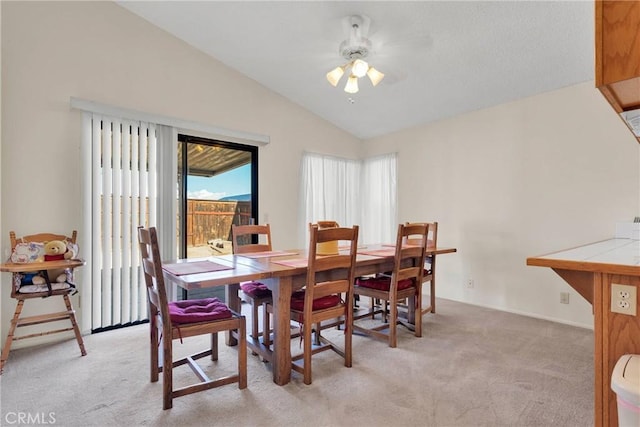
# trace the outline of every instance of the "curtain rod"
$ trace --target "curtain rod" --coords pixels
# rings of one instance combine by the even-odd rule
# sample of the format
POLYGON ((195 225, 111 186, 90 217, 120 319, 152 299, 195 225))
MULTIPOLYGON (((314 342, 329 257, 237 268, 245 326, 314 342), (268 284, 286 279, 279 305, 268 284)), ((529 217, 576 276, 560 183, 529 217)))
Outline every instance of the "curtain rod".
POLYGON ((234 141, 229 142, 244 142, 249 144, 262 146, 270 143, 270 137, 266 135, 252 133, 221 128, 197 122, 166 116, 138 111, 77 98, 71 96, 70 101, 71 108, 83 111, 107 115, 122 118, 138 120, 157 124, 170 126, 180 130, 196 132, 202 132, 211 136, 225 139, 232 138, 234 141))

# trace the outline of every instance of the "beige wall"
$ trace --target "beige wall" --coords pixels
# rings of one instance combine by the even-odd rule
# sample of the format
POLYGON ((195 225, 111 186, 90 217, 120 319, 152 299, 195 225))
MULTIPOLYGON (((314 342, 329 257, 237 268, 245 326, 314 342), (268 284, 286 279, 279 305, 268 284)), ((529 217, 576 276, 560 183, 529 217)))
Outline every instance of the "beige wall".
POLYGON ((439 244, 458 247, 459 253, 440 257, 438 269, 438 296, 579 325, 592 326, 591 306, 548 268, 526 267, 526 258, 614 236, 615 221, 632 219, 639 211, 639 190, 638 143, 594 86, 593 81, 367 141, 365 145, 367 155, 399 151, 399 221, 439 220, 439 244), (560 292, 570 291, 570 305, 560 304, 560 292), (473 278, 474 288, 468 289, 465 282, 473 278))
MULTIPOLYGON (((212 59, 111 2, 2 2, 2 119, 1 216, 3 220, 0 235, 4 260, 8 255, 10 229, 19 235, 48 231, 64 233, 82 225, 79 161, 81 114, 69 108, 70 96, 134 110, 163 115, 234 130, 269 135, 272 142, 259 150, 260 210, 262 219, 267 215, 281 247, 295 247, 298 243, 296 222, 298 209, 298 168, 303 150, 331 153, 353 158, 360 157, 361 142, 305 110, 212 59)), ((15 303, 9 297, 9 273, 1 275, 2 335, 3 343, 15 303)))

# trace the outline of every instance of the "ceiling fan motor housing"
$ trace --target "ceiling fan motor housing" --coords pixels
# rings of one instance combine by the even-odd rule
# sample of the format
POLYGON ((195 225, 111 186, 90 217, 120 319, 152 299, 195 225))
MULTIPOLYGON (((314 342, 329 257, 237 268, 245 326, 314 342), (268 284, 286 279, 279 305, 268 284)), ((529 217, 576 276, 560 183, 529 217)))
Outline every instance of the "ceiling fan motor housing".
POLYGON ((350 60, 355 59, 361 59, 367 57, 370 51, 371 47, 371 43, 367 38, 362 38, 354 44, 351 40, 346 40, 341 43, 339 47, 340 54, 346 59, 350 60))
POLYGON ((368 17, 358 15, 354 15, 345 18, 345 26, 349 26, 348 38, 341 43, 339 47, 339 52, 341 56, 348 60, 361 59, 367 57, 371 50, 372 45, 369 39, 365 37, 370 21, 368 17))

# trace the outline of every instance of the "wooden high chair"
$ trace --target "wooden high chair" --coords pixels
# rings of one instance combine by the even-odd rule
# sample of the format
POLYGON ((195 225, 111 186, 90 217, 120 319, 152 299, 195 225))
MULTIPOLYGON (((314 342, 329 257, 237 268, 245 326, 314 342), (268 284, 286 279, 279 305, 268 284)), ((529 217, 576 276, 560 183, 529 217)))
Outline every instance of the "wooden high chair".
MULTIPOLYGON (((23 339, 70 331, 74 332, 82 356, 87 355, 69 295, 76 291, 73 279, 73 269, 85 264, 84 260, 74 259, 65 259, 52 261, 30 260, 33 262, 14 262, 10 260, 0 266, 0 271, 13 273, 11 297, 18 301, 2 353, 0 363, 0 375, 6 363, 13 341, 23 339), (67 273, 67 283, 72 283, 69 287, 57 289, 49 283, 46 290, 33 292, 20 292, 23 285, 21 281, 27 273, 39 273, 48 278, 47 271, 65 269, 67 273), (61 312, 49 313, 24 317, 20 317, 25 301, 31 299, 49 298, 50 297, 62 297, 66 310, 61 312), (17 328, 59 321, 70 320, 71 327, 28 334, 19 336, 14 335, 17 328)), ((12 254, 16 251, 16 245, 24 243, 42 243, 54 240, 60 240, 76 244, 77 231, 73 230, 71 237, 49 233, 43 233, 16 238, 14 231, 10 232, 12 254)), ((55 282, 55 278, 51 276, 50 280, 55 282)))

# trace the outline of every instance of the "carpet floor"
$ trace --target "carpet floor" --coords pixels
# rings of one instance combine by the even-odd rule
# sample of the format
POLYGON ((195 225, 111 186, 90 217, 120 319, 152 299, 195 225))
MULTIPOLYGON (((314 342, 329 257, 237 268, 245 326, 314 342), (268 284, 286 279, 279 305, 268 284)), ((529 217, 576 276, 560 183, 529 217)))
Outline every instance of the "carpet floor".
MULTIPOLYGON (((148 324, 85 336, 87 356, 81 357, 75 340, 13 350, 0 380, 0 407, 2 425, 28 424, 53 424, 60 426, 395 426, 399 425, 464 427, 469 426, 593 426, 594 420, 593 331, 441 299, 437 313, 426 315, 423 321, 423 338, 417 338, 405 328, 399 327, 398 348, 392 349, 382 342, 354 334, 353 342, 353 368, 345 368, 341 357, 329 350, 313 357, 313 383, 305 386, 299 373, 292 373, 292 381, 284 387, 272 383, 271 366, 248 353, 248 388, 241 390, 234 384, 175 399, 173 409, 162 411, 162 383, 149 383, 148 324)), ((236 349, 222 345, 218 362, 202 359, 204 368, 212 374, 236 370, 236 349)), ((206 348, 207 339, 198 337, 174 343, 175 353, 190 353, 206 348)), ((174 371, 176 384, 185 383, 193 378, 190 369, 183 367, 174 371)), ((329 328, 324 334, 341 343, 341 331, 329 328)), ((299 340, 292 340, 292 350, 299 350, 299 340)))

